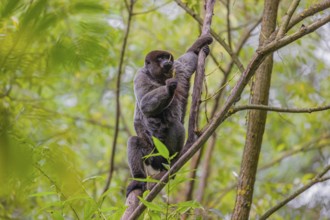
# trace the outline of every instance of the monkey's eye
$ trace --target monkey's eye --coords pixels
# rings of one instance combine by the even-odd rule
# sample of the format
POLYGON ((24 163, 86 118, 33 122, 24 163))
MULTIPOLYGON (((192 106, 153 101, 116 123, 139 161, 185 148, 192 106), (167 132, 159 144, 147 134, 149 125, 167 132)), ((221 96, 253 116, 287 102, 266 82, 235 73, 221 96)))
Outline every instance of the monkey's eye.
POLYGON ((162 55, 162 56, 157 57, 157 61, 168 60, 170 60, 170 57, 166 55, 162 55))
POLYGON ((150 64, 150 61, 146 61, 146 64, 150 64))

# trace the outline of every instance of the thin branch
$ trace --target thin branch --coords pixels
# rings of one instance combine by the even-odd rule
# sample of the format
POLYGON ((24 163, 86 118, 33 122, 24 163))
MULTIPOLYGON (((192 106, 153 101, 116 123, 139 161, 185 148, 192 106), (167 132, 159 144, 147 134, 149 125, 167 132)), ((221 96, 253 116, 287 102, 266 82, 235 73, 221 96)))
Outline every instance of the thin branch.
POLYGON ((231 115, 239 111, 255 109, 254 110, 270 111, 274 112, 291 113, 311 113, 315 112, 328 110, 330 109, 330 105, 321 106, 312 108, 288 108, 274 107, 263 105, 254 105, 250 104, 250 105, 239 106, 235 107, 231 110, 230 110, 228 114, 231 115))
POLYGON ((290 195, 273 207, 264 213, 259 219, 262 220, 266 219, 270 216, 275 212, 284 206, 302 193, 309 189, 309 188, 317 183, 323 182, 329 180, 330 178, 330 177, 326 177, 322 178, 330 169, 330 165, 328 165, 312 180, 307 184, 300 188, 296 191, 290 195))
MULTIPOLYGON (((284 152, 284 154, 278 158, 277 158, 270 162, 259 167, 258 168, 258 172, 269 168, 273 166, 277 163, 278 163, 284 159, 295 155, 299 153, 315 150, 319 150, 323 148, 328 147, 330 143, 319 144, 318 142, 322 141, 327 140, 330 138, 330 134, 328 133, 327 133, 309 142, 302 145, 302 146, 295 149, 284 152), (313 145, 317 144, 316 145, 316 146, 313 145)), ((213 207, 218 204, 219 204, 225 195, 236 188, 237 184, 233 183, 228 186, 224 189, 223 190, 219 190, 219 192, 221 192, 220 196, 214 201, 213 200, 212 205, 209 207, 213 207)))
MULTIPOLYGON (((243 65, 236 54, 234 53, 226 42, 213 30, 211 28, 210 32, 214 39, 219 42, 222 46, 232 58, 234 61, 234 62, 241 72, 245 71, 244 70, 244 66, 243 65)), ((188 7, 180 0, 173 0, 191 16, 201 25, 203 24, 203 20, 192 10, 188 7)))
POLYGON ((287 12, 283 18, 282 17, 282 22, 279 28, 279 30, 277 34, 276 39, 282 38, 285 34, 287 31, 290 20, 293 14, 298 6, 300 2, 300 0, 296 0, 292 1, 287 12))
MULTIPOLYGON (((199 109, 202 90, 204 77, 205 77, 205 61, 206 55, 202 50, 199 52, 198 59, 197 68, 195 76, 194 85, 192 95, 192 100, 191 109, 189 117, 188 130, 188 138, 187 143, 191 144, 192 143, 193 143, 196 138, 196 136, 195 132, 198 128, 198 123, 199 109)), ((202 35, 208 35, 210 32, 213 13, 213 11, 215 0, 208 0, 206 6, 205 18, 203 23, 202 30, 202 35)))
MULTIPOLYGON (((62 191, 55 181, 42 170, 38 165, 34 165, 35 168, 43 175, 54 185, 56 189, 60 194, 63 198, 65 200, 67 200, 68 199, 62 191)), ((77 219, 80 219, 78 214, 77 212, 71 204, 69 202, 69 206, 75 215, 77 219)))
MULTIPOLYGON (((323 2, 314 4, 309 7, 298 14, 292 17, 286 29, 286 33, 287 32, 300 22, 304 20, 306 18, 312 16, 329 8, 330 6, 330 0, 324 0, 323 2)), ((276 36, 278 35, 279 29, 277 29, 271 36, 269 39, 269 41, 271 41, 275 40, 276 36)))
POLYGON ((287 30, 289 30, 294 26, 306 18, 314 15, 319 12, 323 11, 329 8, 330 6, 330 0, 324 0, 323 2, 314 4, 312 5, 308 8, 304 10, 303 11, 292 18, 288 26, 287 30))
MULTIPOLYGON (((220 89, 223 88, 227 84, 229 77, 229 75, 233 67, 234 62, 233 58, 230 63, 227 66, 227 67, 224 72, 224 78, 221 83, 219 87, 220 88, 217 93, 216 100, 212 110, 211 117, 212 118, 218 109, 219 104, 223 94, 224 89, 220 89)), ((236 50, 235 53, 237 57, 240 53, 243 47, 257 26, 261 23, 262 17, 247 31, 246 32, 241 39, 238 44, 239 45, 236 50)))
POLYGON ((162 4, 151 9, 145 11, 132 13, 132 16, 140 15, 145 14, 158 10, 158 9, 163 7, 163 6, 167 5, 173 1, 171 0, 168 1, 162 4))
POLYGON ((117 141, 119 130, 120 108, 120 95, 121 77, 126 48, 127 43, 131 25, 131 21, 133 13, 133 9, 135 1, 131 0, 130 3, 128 10, 128 20, 127 24, 124 38, 120 56, 120 61, 119 63, 117 72, 118 72, 116 84, 116 102, 115 129, 113 140, 112 149, 109 166, 109 173, 106 184, 103 190, 103 194, 104 193, 109 189, 114 169, 114 160, 117 143, 117 141))
POLYGON ((252 33, 260 24, 262 20, 262 17, 260 17, 250 29, 248 29, 241 39, 238 44, 239 45, 236 50, 236 55, 238 56, 243 47, 247 41, 250 37, 252 33))
MULTIPOLYGON (((232 32, 241 30, 241 29, 245 28, 253 23, 254 20, 257 21, 254 19, 247 21, 246 22, 234 27, 231 27, 231 30, 232 32)), ((225 28, 225 29, 218 32, 219 35, 221 35, 227 32, 227 28, 225 28)))
POLYGON ((227 25, 227 34, 228 42, 228 46, 232 49, 231 33, 231 29, 230 16, 230 0, 227 0, 226 7, 227 11, 226 15, 227 25))
POLYGON ((265 53, 268 54, 277 50, 289 44, 306 35, 313 32, 324 25, 330 22, 330 15, 318 20, 307 26, 302 26, 299 30, 292 34, 275 41, 273 41, 258 49, 257 52, 261 54, 265 53))
POLYGON ((328 16, 315 22, 308 26, 301 29, 295 33, 289 36, 283 38, 277 41, 273 41, 269 43, 263 47, 257 50, 253 57, 252 57, 250 62, 233 89, 231 94, 227 99, 222 108, 215 116, 211 122, 206 126, 202 129, 201 133, 207 132, 210 128, 212 130, 223 122, 223 120, 227 117, 227 113, 230 111, 231 107, 236 101, 251 78, 254 74, 256 70, 268 54, 273 52, 314 31, 325 24, 330 21, 330 16, 328 16))

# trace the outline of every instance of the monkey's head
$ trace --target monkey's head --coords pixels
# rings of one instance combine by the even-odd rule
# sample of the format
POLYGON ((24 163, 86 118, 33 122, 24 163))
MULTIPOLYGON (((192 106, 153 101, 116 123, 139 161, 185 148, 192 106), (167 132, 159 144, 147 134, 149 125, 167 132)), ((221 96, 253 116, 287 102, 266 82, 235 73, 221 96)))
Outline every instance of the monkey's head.
POLYGON ((173 55, 170 53, 166 51, 155 50, 148 53, 145 59, 145 67, 149 74, 156 80, 162 83, 165 83, 166 79, 172 78, 173 76, 173 55))

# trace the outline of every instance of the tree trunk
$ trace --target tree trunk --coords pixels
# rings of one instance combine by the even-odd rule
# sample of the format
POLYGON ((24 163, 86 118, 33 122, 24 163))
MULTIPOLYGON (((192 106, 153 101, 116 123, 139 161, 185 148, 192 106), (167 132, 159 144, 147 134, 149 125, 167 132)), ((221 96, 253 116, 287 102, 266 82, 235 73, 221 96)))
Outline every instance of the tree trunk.
MULTIPOLYGON (((267 115, 267 111, 251 110, 248 114, 248 120, 246 140, 242 159, 240 175, 239 175, 236 199, 234 211, 232 216, 232 220, 241 220, 248 219, 252 202, 255 179, 264 130, 267 115)), ((265 59, 256 72, 254 79, 252 79, 252 83, 250 99, 250 104, 260 104, 267 105, 268 103, 269 92, 273 62, 273 58, 272 54, 265 59)), ((259 39, 259 45, 262 46, 267 39, 275 29, 276 25, 276 20, 279 0, 265 0, 264 12, 263 13, 262 28, 259 39)))

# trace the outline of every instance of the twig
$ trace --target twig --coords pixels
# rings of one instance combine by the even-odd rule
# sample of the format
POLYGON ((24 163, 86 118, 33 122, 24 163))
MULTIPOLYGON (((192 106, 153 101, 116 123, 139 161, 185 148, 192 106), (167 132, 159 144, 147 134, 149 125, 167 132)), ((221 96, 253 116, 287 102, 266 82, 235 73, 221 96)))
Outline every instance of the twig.
POLYGON ((227 25, 227 32, 228 44, 229 48, 233 49, 232 48, 231 34, 231 30, 230 15, 230 0, 227 0, 226 7, 227 11, 226 15, 227 25))
POLYGON ((314 4, 312 5, 308 8, 304 10, 303 11, 292 18, 288 26, 288 29, 286 30, 289 30, 294 26, 306 18, 314 15, 319 12, 323 11, 329 8, 330 6, 330 0, 324 0, 323 2, 314 4))
POLYGON ((239 111, 254 109, 255 110, 270 111, 274 112, 291 113, 311 113, 315 112, 328 110, 330 109, 330 105, 321 106, 313 108, 287 108, 275 107, 263 105, 250 104, 250 105, 239 106, 235 107, 231 110, 228 112, 228 116, 229 116, 239 111))
POLYGON ((307 26, 302 26, 299 30, 292 34, 284 37, 276 41, 273 41, 267 44, 263 47, 257 50, 257 52, 261 54, 265 53, 268 54, 277 50, 289 44, 306 35, 313 32, 322 26, 330 22, 330 15, 318 20, 307 26))
POLYGON ((287 158, 296 154, 309 151, 315 150, 319 150, 326 147, 329 147, 330 143, 326 143, 324 144, 317 145, 313 147, 311 147, 305 146, 297 149, 291 150, 285 153, 281 156, 266 164, 265 164, 258 169, 258 171, 264 170, 269 168, 273 166, 277 163, 278 163, 286 158, 287 158))
POLYGON ((128 20, 124 38, 120 56, 120 60, 118 68, 118 72, 116 86, 116 109, 115 130, 113 139, 112 150, 110 160, 109 169, 109 173, 106 184, 103 190, 103 194, 104 193, 108 190, 111 183, 112 176, 114 169, 114 160, 117 143, 118 134, 119 130, 120 108, 120 94, 121 78, 122 70, 124 59, 126 48, 127 43, 131 25, 131 21, 133 13, 133 9, 135 1, 131 0, 130 3, 128 10, 128 20))
MULTIPOLYGON (((41 172, 41 174, 43 174, 51 183, 52 184, 55 186, 56 190, 60 193, 64 200, 67 200, 68 199, 62 191, 55 181, 42 170, 38 165, 34 165, 35 168, 41 172)), ((77 219, 80 219, 78 214, 77 212, 71 204, 69 204, 69 206, 75 215, 77 219)))
MULTIPOLYGON (((231 50, 229 46, 215 31, 211 29, 210 32, 214 39, 219 42, 222 46, 232 58, 234 61, 234 62, 236 65, 240 70, 242 72, 244 71, 244 67, 243 65, 235 53, 231 50)), ((192 10, 185 5, 181 0, 173 0, 191 16, 201 25, 203 24, 203 20, 192 10)))
MULTIPOLYGON (((325 147, 328 147, 330 143, 323 143, 324 140, 328 140, 330 137, 330 133, 325 133, 327 134, 322 134, 321 136, 314 139, 307 143, 304 143, 302 146, 295 149, 284 152, 284 154, 278 158, 274 159, 274 160, 259 167, 258 168, 258 172, 269 168, 278 163, 284 159, 299 153, 314 150, 319 150, 325 147), (322 145, 317 142, 321 142, 322 140, 322 145), (316 146, 313 145, 317 144, 316 145, 316 146)), ((223 190, 219 190, 221 193, 219 197, 214 201, 213 201, 211 206, 209 207, 213 207, 217 204, 219 204, 225 195, 236 187, 238 185, 236 183, 232 184, 231 184, 224 189, 223 190)))
POLYGON ((296 191, 290 195, 273 207, 271 208, 262 215, 259 219, 262 220, 266 219, 289 202, 291 201, 302 193, 309 189, 309 188, 317 183, 323 182, 329 180, 330 178, 330 177, 326 177, 322 178, 330 169, 330 165, 328 165, 312 180, 307 184, 300 188, 296 191))
POLYGON ((167 5, 173 1, 171 0, 170 0, 166 2, 151 9, 145 11, 132 13, 133 16, 138 15, 146 14, 157 10, 162 7, 166 5, 167 5))
POLYGON ((201 133, 208 132, 214 130, 225 119, 227 114, 230 110, 232 105, 235 103, 237 98, 238 98, 249 81, 254 74, 256 70, 268 54, 269 54, 279 49, 312 32, 316 30, 325 24, 330 20, 330 15, 324 18, 317 21, 306 27, 299 30, 295 33, 289 36, 283 38, 277 41, 273 41, 261 48, 257 50, 243 73, 227 99, 222 108, 219 112, 215 114, 215 116, 211 122, 206 126, 202 129, 201 133))
POLYGON ((279 28, 279 30, 277 34, 276 39, 282 38, 285 34, 287 31, 288 26, 291 18, 294 12, 298 6, 300 2, 300 0, 295 0, 293 1, 292 1, 287 12, 283 18, 282 17, 282 22, 279 28))

